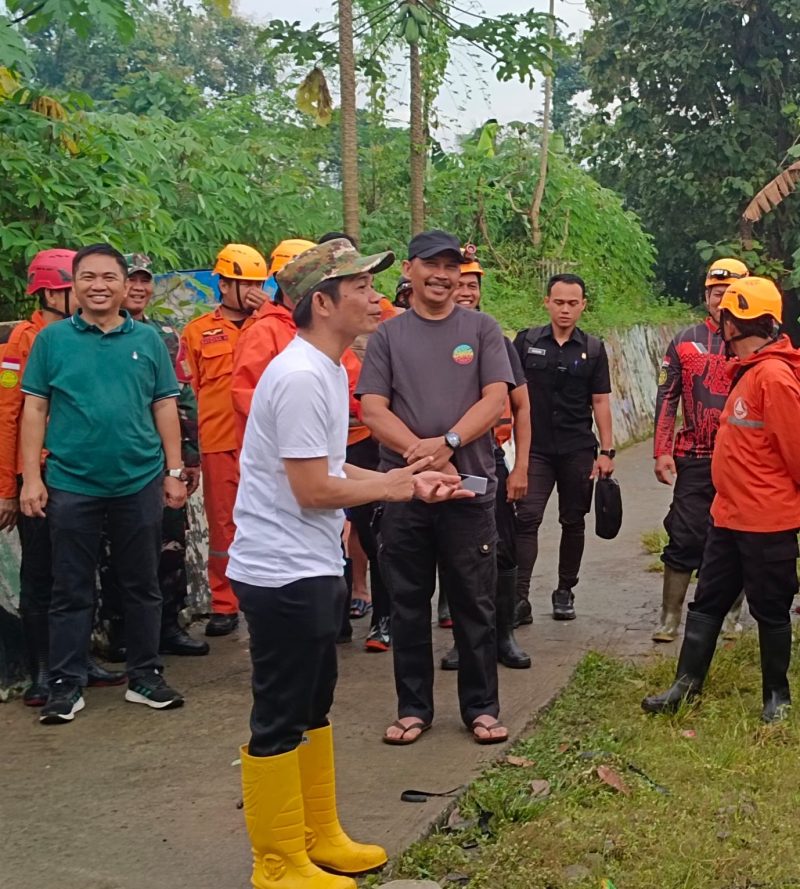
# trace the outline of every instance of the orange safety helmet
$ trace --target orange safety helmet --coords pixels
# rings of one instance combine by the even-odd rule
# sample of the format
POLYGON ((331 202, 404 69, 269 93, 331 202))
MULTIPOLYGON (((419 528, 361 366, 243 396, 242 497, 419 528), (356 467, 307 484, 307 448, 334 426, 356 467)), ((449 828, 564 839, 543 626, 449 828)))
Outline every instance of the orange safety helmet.
POLYGON ((460 272, 462 275, 467 274, 476 274, 481 277, 485 274, 484 270, 478 261, 474 259, 474 261, 467 263, 461 265, 460 272))
POLYGON ((736 318, 744 320, 750 320, 768 315, 780 324, 782 320, 782 297, 776 285, 770 280, 765 278, 749 276, 730 285, 725 292, 720 303, 720 310, 727 311, 736 318))
POLYGON ((470 243, 464 246, 462 250, 462 255, 461 274, 476 274, 481 277, 485 274, 481 265, 477 259, 477 249, 475 245, 470 243))
POLYGON ((269 270, 270 275, 273 275, 295 258, 302 253, 316 245, 314 242, 302 239, 287 239, 280 242, 274 249, 271 255, 269 270))
POLYGON ((212 272, 223 277, 236 280, 258 281, 264 282, 268 276, 267 263, 263 256, 256 250, 248 245, 238 244, 228 244, 219 252, 212 272))
POLYGON ((710 287, 722 284, 732 284, 738 280, 749 276, 749 271, 746 265, 742 262, 734 258, 725 258, 713 261, 706 274, 705 287, 710 287))

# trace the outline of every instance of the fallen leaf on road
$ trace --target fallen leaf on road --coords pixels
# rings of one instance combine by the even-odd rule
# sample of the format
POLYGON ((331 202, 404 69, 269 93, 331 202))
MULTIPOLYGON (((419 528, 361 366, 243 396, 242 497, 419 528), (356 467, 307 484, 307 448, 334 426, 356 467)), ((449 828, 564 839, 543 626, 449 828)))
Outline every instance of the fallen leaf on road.
POLYGON ((527 758, 513 755, 507 755, 504 760, 506 764, 519 767, 532 767, 536 765, 536 762, 527 758))
POLYGON ((530 782, 529 785, 532 797, 547 797, 550 793, 550 782, 544 779, 535 779, 530 782))
POLYGON ((619 774, 609 766, 601 765, 596 768, 597 775, 603 782, 615 790, 625 795, 630 795, 630 789, 619 774))

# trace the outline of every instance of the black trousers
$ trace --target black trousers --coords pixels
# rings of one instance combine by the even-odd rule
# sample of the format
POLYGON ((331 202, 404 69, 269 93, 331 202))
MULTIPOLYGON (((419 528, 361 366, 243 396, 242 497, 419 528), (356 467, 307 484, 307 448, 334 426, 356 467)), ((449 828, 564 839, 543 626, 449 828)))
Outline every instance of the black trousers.
POLYGON ((157 575, 161 541, 161 524, 163 505, 163 481, 160 475, 138 492, 125 497, 103 498, 81 495, 50 488, 47 509, 52 547, 53 586, 49 620, 51 682, 60 679, 86 686, 86 659, 91 635, 95 596, 95 580, 102 534, 105 526, 110 539, 112 563, 124 601, 126 624, 127 671, 130 678, 162 667, 158 654, 162 602, 157 575))
POLYGON ((516 504, 507 502, 507 481, 509 474, 502 448, 495 447, 495 469, 497 480, 497 485, 495 503, 495 510, 497 534, 497 565, 499 571, 509 571, 517 567, 517 529, 516 504))
POLYGON ((740 592, 744 589, 750 612, 758 624, 770 628, 783 628, 790 620, 790 609, 798 588, 796 561, 798 556, 797 530, 762 533, 745 532, 716 527, 712 525, 707 538, 694 600, 689 606, 690 611, 722 619, 727 615, 740 592))
POLYGON ((528 477, 528 493, 517 505, 517 557, 519 570, 517 591, 520 598, 528 599, 531 578, 538 554, 538 532, 552 491, 555 486, 558 494, 559 520, 561 527, 558 568, 558 588, 571 590, 578 582, 585 541, 585 517, 591 508, 593 482, 590 477, 595 457, 595 449, 584 449, 567 454, 558 455, 531 453, 528 477))
POLYGON ((675 460, 677 471, 673 499, 663 525, 670 539, 660 559, 667 565, 680 572, 691 572, 699 569, 710 526, 710 508, 715 495, 711 474, 711 458, 696 458, 680 457, 675 460))
POLYGON ((50 534, 48 518, 40 518, 28 517, 20 512, 17 527, 21 547, 19 612, 23 615, 46 614, 50 608, 53 578, 50 534))
MULTIPOLYGON (((188 593, 188 581, 186 561, 186 541, 188 518, 186 507, 179 509, 165 507, 163 511, 160 555, 158 567, 158 581, 162 597, 162 632, 166 635, 172 635, 178 625, 178 614, 185 606, 188 593)), ((112 563, 110 539, 104 532, 100 552, 99 570, 101 594, 100 616, 104 620, 124 621, 124 598, 116 577, 112 563)))
POLYGON ((499 715, 499 705, 496 654, 495 604, 496 566, 496 532, 493 502, 483 503, 456 501, 434 504, 412 501, 408 503, 386 503, 382 517, 380 539, 380 563, 392 603, 392 634, 395 683, 400 717, 416 716, 428 723, 434 716, 433 687, 434 676, 431 623, 431 602, 435 587, 437 562, 448 594, 455 641, 459 654, 458 691, 461 716, 467 727, 481 714, 499 715))
POLYGON ((270 756, 290 752, 301 743, 304 732, 327 725, 338 675, 336 645, 346 593, 346 584, 342 577, 325 576, 302 579, 278 588, 267 588, 230 580, 249 625, 253 704, 251 711, 249 753, 253 756, 270 756))
MULTIPOLYGON (((372 619, 373 626, 381 617, 388 617, 390 613, 389 595, 381 573, 378 557, 378 544, 375 526, 375 516, 380 503, 369 503, 360 506, 348 508, 346 512, 355 529, 368 560, 370 573, 370 586, 373 606, 372 619)), ((378 444, 372 437, 347 447, 347 462, 358 467, 377 471, 380 461, 378 444)))

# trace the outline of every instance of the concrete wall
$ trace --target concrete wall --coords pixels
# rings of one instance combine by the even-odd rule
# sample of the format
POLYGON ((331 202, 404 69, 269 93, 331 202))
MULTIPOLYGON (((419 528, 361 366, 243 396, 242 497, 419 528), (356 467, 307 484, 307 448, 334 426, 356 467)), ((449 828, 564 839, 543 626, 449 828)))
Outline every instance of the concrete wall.
MULTIPOLYGON (((605 340, 610 362, 613 389, 612 404, 616 447, 644 437, 650 433, 655 397, 658 368, 668 342, 674 332, 671 328, 636 326, 624 332, 611 334, 605 340)), ((17 615, 19 549, 16 534, 0 534, 0 700, 5 700, 12 686, 18 686, 24 679, 24 673, 17 615)), ((187 617, 207 613, 209 608, 205 566, 208 548, 208 533, 202 506, 202 487, 190 499, 190 514, 191 530, 189 536, 188 561, 190 593, 187 617)))

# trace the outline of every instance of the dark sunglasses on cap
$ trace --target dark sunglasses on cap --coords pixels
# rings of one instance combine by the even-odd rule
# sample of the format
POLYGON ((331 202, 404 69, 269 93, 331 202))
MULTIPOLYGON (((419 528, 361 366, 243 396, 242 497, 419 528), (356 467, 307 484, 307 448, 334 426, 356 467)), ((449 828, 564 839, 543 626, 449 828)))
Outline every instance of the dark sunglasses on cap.
POLYGON ((707 277, 712 278, 725 278, 740 279, 748 276, 747 275, 726 270, 719 268, 708 271, 707 277))

